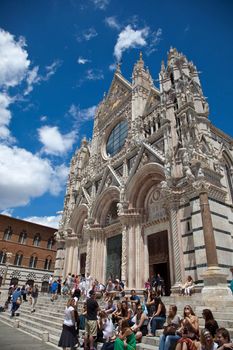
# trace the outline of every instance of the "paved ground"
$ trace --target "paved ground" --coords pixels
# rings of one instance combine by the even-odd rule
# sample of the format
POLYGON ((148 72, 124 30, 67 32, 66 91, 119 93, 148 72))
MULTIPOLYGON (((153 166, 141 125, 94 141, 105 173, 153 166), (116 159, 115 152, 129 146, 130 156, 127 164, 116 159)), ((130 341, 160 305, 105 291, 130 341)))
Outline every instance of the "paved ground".
POLYGON ((58 347, 50 345, 49 345, 34 337, 30 335, 15 328, 13 328, 6 324, 2 322, 0 322, 0 349, 3 350, 51 350, 58 349, 58 347))

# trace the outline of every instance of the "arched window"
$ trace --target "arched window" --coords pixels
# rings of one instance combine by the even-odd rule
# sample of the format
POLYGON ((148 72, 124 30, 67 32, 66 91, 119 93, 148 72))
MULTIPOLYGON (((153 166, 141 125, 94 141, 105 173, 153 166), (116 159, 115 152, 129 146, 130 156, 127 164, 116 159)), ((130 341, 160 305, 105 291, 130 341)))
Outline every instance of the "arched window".
POLYGON ((108 213, 106 217, 106 225, 110 225, 118 220, 117 207, 117 202, 112 202, 109 209, 108 213))
POLYGON ((13 232, 11 226, 9 226, 5 229, 4 234, 4 235, 3 239, 6 240, 10 240, 13 232))
POLYGON ((17 252, 17 254, 15 256, 14 265, 19 266, 21 266, 23 257, 23 253, 21 252, 17 252))
POLYGON ((1 264, 5 264, 6 262, 6 251, 5 250, 1 250, 0 253, 0 262, 1 264))
POLYGON ((40 241, 41 239, 39 234, 36 234, 33 241, 33 245, 38 247, 40 245, 40 241))
POLYGON ((48 239, 47 244, 47 249, 52 249, 53 245, 54 245, 54 241, 53 237, 52 237, 48 239))
POLYGON ((22 244, 25 244, 26 243, 27 235, 26 231, 24 230, 20 233, 18 242, 22 244))
POLYGON ((52 262, 52 260, 50 256, 46 258, 44 265, 44 269, 47 270, 51 270, 52 262))
POLYGON ((32 255, 30 258, 29 264, 29 268, 36 268, 38 259, 36 255, 32 255))

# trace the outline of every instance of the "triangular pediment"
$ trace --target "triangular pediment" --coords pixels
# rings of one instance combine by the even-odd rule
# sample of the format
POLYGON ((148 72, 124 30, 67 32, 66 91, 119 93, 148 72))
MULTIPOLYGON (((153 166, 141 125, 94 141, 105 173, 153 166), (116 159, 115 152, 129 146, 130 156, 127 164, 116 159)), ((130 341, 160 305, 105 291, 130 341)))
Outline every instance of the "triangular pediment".
POLYGON ((148 163, 155 163, 159 164, 163 166, 164 164, 165 159, 161 152, 159 150, 152 146, 146 143, 143 143, 134 162, 133 166, 130 170, 129 176, 127 180, 128 184, 136 172, 148 163))
POLYGON ((122 184, 121 178, 113 168, 109 165, 108 165, 103 174, 103 176, 98 189, 97 194, 98 195, 99 195, 107 188, 111 186, 121 186, 122 184))
POLYGON ((121 74, 117 73, 115 73, 114 77, 109 90, 102 105, 102 114, 108 113, 108 114, 112 112, 114 110, 124 101, 129 94, 131 94, 132 89, 131 85, 121 74))

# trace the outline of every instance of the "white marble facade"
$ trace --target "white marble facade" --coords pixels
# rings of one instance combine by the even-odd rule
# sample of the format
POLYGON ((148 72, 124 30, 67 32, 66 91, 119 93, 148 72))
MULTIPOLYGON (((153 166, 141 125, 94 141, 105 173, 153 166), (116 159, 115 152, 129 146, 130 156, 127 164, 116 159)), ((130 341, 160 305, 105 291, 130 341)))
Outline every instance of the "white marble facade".
POLYGON ((217 254, 218 264, 231 279, 230 269, 233 265, 233 218, 232 209, 233 187, 233 139, 210 123, 208 104, 203 94, 196 67, 182 54, 171 48, 168 54, 167 65, 162 62, 159 78, 159 88, 154 86, 149 70, 145 68, 141 54, 133 69, 132 82, 127 81, 123 76, 118 65, 108 93, 100 103, 95 115, 92 141, 83 140, 80 148, 75 153, 71 161, 70 172, 65 199, 63 215, 57 235, 58 249, 55 270, 55 274, 64 276, 70 272, 77 274, 88 272, 100 281, 105 282, 110 273, 121 278, 128 288, 142 288, 149 275, 160 272, 164 277, 169 288, 178 285, 189 274, 200 286, 203 281, 201 274, 207 269, 208 263, 205 240, 203 232, 204 227, 200 204, 200 189, 204 186, 207 191, 217 254))

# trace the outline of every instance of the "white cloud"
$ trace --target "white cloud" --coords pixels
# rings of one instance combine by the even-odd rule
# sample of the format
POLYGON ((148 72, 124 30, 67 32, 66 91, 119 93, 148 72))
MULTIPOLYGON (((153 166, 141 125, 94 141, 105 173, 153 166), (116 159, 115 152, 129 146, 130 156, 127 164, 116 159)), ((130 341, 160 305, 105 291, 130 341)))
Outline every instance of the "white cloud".
POLYGON ((149 29, 150 28, 146 27, 140 30, 136 30, 132 29, 131 25, 127 25, 120 33, 118 37, 117 42, 114 48, 114 55, 119 63, 120 59, 121 60, 123 52, 128 49, 131 48, 146 46, 147 44, 146 40, 149 34, 149 29))
POLYGON ((149 56, 152 53, 157 50, 157 47, 161 40, 162 33, 162 29, 160 28, 158 28, 158 30, 151 33, 150 38, 149 44, 146 50, 146 54, 149 56))
POLYGON ((89 69, 87 70, 86 70, 84 74, 85 74, 83 78, 79 79, 77 86, 79 87, 86 81, 93 81, 100 80, 104 79, 104 75, 102 70, 98 69, 89 69))
POLYGON ((28 204, 32 198, 39 197, 49 191, 52 195, 57 195, 64 189, 69 169, 63 164, 56 167, 52 166, 48 159, 43 159, 23 149, 16 147, 9 147, 5 145, 0 145, 0 210, 4 210, 7 208, 12 208, 20 206, 24 206, 28 204))
POLYGON ((95 7, 101 10, 105 10, 108 5, 110 1, 111 0, 92 0, 93 4, 94 2, 95 7))
POLYGON ((88 41, 97 36, 98 34, 95 29, 94 27, 91 27, 87 29, 82 31, 81 35, 79 35, 77 36, 77 40, 78 42, 82 42, 84 40, 88 41))
POLYGON ((47 121, 48 117, 47 119, 47 116, 43 115, 40 117, 40 121, 45 122, 43 121, 47 121))
POLYGON ((27 87, 24 92, 24 95, 28 95, 33 89, 33 85, 36 84, 37 84, 41 81, 41 77, 38 74, 39 66, 35 66, 32 70, 28 71, 27 77, 26 79, 27 83, 27 87))
POLYGON ((17 42, 13 35, 7 32, 0 28, 0 58, 1 56, 0 63, 0 86, 8 88, 13 87, 19 84, 24 79, 27 72, 30 64, 30 60, 28 58, 28 54, 25 48, 26 44, 25 43, 25 39, 21 36, 17 42))
POLYGON ((106 17, 105 20, 106 26, 107 24, 110 28, 120 30, 121 28, 121 27, 117 20, 115 16, 109 16, 111 17, 106 17))
POLYGON ((6 209, 1 212, 1 215, 3 215, 7 216, 12 217, 14 209, 10 208, 6 209))
POLYGON ((49 80, 51 76, 55 74, 58 68, 61 66, 62 62, 63 61, 56 59, 58 60, 55 60, 52 64, 45 67, 46 71, 46 74, 43 78, 42 76, 42 80, 46 80, 45 81, 49 80))
POLYGON ((58 228, 59 226, 59 222, 61 219, 61 215, 56 215, 58 216, 47 216, 41 217, 35 216, 27 217, 22 220, 24 220, 38 224, 54 228, 58 228))
POLYGON ((8 128, 11 118, 11 113, 9 109, 8 109, 10 104, 12 101, 10 97, 5 93, 1 93, 0 91, 0 140, 5 140, 10 141, 11 139, 10 132, 8 128))
POLYGON ((82 64, 83 65, 87 63, 92 62, 88 59, 84 58, 80 56, 77 61, 78 64, 82 64))
POLYGON ((34 86, 34 85, 39 84, 43 81, 48 81, 52 75, 54 75, 59 67, 61 66, 62 62, 59 60, 55 60, 52 64, 45 67, 46 72, 45 75, 40 75, 39 72, 39 66, 36 66, 32 69, 28 71, 26 80, 27 84, 27 87, 24 92, 24 95, 27 95, 33 90, 34 86))
POLYGON ((104 79, 104 76, 102 70, 96 69, 88 69, 86 72, 86 79, 89 80, 99 80, 104 79))
POLYGON ((77 121, 81 122, 84 121, 92 120, 94 117, 97 106, 95 105, 85 109, 80 109, 80 107, 73 104, 72 104, 69 110, 69 114, 73 116, 76 120, 77 121))
POLYGON ((40 142, 44 145, 42 149, 42 151, 46 153, 46 154, 57 155, 62 155, 71 150, 73 145, 76 140, 78 134, 74 131, 71 132, 66 134, 61 134, 57 126, 44 126, 38 129, 39 138, 40 142))
POLYGON ((109 65, 109 70, 111 71, 115 71, 117 66, 116 63, 113 63, 109 65))

